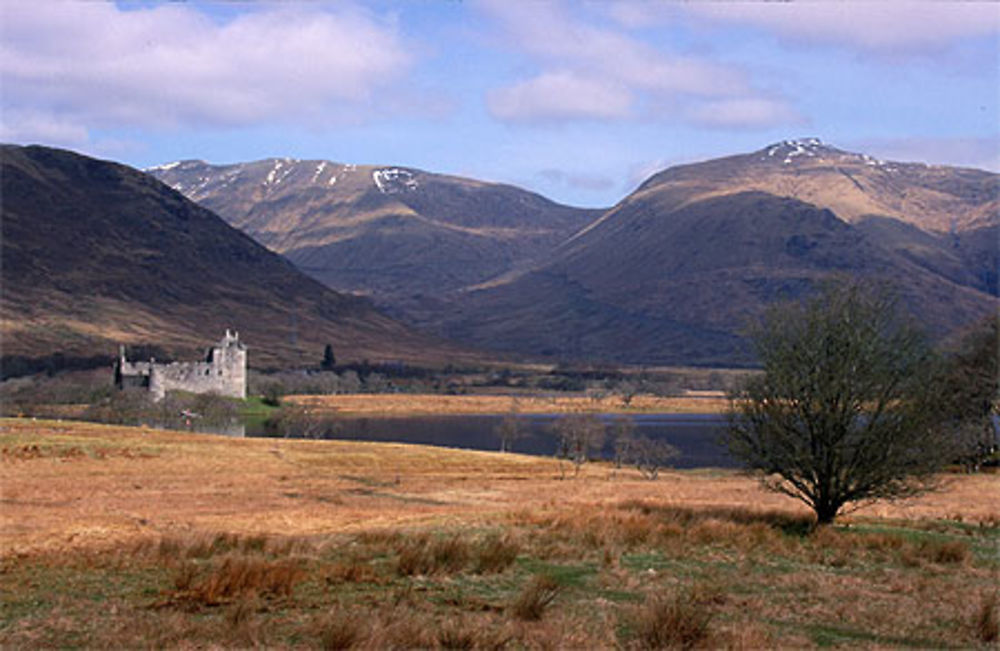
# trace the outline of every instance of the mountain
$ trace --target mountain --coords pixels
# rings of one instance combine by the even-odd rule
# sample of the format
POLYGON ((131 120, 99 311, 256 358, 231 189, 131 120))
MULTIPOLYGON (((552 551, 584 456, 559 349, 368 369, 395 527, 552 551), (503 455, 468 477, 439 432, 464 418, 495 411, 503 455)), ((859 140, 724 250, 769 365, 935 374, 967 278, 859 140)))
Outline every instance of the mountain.
POLYGON ((249 346, 251 365, 288 365, 318 362, 327 343, 332 344, 339 360, 431 360, 462 357, 461 351, 413 332, 376 311, 368 301, 332 291, 202 207, 149 176, 131 168, 54 148, 0 146, 0 196, 2 200, 2 331, 4 355, 43 356, 57 351, 69 354, 113 354, 118 343, 156 343, 171 353, 189 355, 218 339, 227 327, 237 330, 249 346))
POLYGON ((805 294, 831 275, 851 275, 895 284, 904 305, 936 337, 996 312, 997 226, 997 175, 979 171, 885 162, 846 152, 810 140, 782 142, 757 152, 673 168, 653 176, 606 214, 558 247, 544 264, 462 294, 456 301, 424 316, 419 325, 463 342, 533 355, 600 358, 646 364, 744 364, 753 361, 741 332, 770 302, 805 294))
POLYGON ((859 228, 882 246, 952 280, 997 295, 997 237, 1000 224, 1000 175, 980 170, 880 160, 865 154, 848 152, 811 138, 779 142, 756 152, 666 169, 644 182, 628 200, 639 200, 648 195, 655 196, 656 205, 668 208, 722 194, 755 191, 794 198, 832 211, 841 219, 859 228))
POLYGON ((649 178, 616 206, 601 212, 570 209, 516 189, 399 168, 363 168, 313 161, 272 160, 222 168, 191 161, 166 165, 153 172, 193 199, 217 208, 231 222, 334 288, 370 293, 411 324, 465 344, 533 357, 595 359, 648 364, 743 365, 752 362, 742 331, 774 300, 803 295, 832 275, 855 275, 896 285, 905 306, 937 337, 997 310, 999 175, 979 170, 886 161, 829 146, 814 138, 776 143, 758 151, 669 168, 649 178))
POLYGON ((998 175, 980 170, 879 160, 866 154, 848 152, 811 138, 777 143, 755 152, 670 168, 652 176, 637 189, 630 200, 655 192, 661 202, 674 205, 715 195, 754 190, 795 198, 833 211, 841 220, 854 224, 874 215, 898 220, 932 232, 964 231, 997 224, 1000 202, 997 191, 998 175))
POLYGON ((217 167, 200 161, 183 161, 148 169, 149 173, 208 208, 331 288, 368 295, 379 304, 402 314, 426 304, 427 297, 437 298, 522 268, 540 259, 565 239, 600 215, 601 211, 569 208, 515 187, 397 167, 362 166, 315 160, 272 159, 217 167))

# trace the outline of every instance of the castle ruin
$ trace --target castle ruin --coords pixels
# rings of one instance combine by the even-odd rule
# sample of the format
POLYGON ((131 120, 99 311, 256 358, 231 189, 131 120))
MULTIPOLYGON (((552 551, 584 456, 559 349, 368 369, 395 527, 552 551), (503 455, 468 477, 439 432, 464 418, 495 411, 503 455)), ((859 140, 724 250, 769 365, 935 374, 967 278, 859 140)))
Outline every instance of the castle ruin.
POLYGON ((167 391, 177 390, 195 393, 216 393, 223 396, 246 399, 246 366, 247 356, 246 347, 240 342, 238 333, 232 333, 227 329, 222 340, 208 350, 204 362, 185 362, 157 363, 154 358, 146 362, 131 362, 126 359, 124 346, 120 347, 114 370, 115 386, 121 389, 138 388, 149 390, 155 401, 163 400, 167 391))

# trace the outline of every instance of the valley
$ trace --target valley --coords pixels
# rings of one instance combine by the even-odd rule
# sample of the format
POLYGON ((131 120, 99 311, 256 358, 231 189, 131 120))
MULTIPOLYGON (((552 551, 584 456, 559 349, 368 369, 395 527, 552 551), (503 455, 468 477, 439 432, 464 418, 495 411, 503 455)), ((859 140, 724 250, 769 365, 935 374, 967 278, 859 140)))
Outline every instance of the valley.
POLYGON ((283 650, 529 650, 996 649, 1000 639, 1000 96, 1000 2, 345 1, 0 1, 0 651, 47 649, 283 650))
POLYGON ((407 313, 406 305, 451 294, 533 263, 600 214, 599 210, 577 209, 556 204, 540 196, 515 187, 402 168, 287 159, 271 159, 248 163, 215 166, 199 161, 181 161, 148 170, 150 174, 213 211, 334 290, 366 295, 392 313, 407 313))

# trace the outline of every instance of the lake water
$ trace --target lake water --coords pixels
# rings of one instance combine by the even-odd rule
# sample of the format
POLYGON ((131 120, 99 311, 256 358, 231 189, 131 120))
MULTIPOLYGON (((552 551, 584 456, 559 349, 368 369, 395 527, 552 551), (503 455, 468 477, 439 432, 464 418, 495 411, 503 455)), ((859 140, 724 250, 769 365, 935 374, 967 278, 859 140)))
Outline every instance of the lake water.
MULTIPOLYGON (((499 438, 496 431, 503 415, 451 415, 447 416, 381 417, 338 417, 327 422, 325 438, 349 440, 410 443, 479 450, 499 450, 499 438)), ((725 418, 718 415, 690 414, 630 414, 635 427, 634 434, 656 440, 663 440, 678 448, 681 453, 671 464, 675 468, 729 467, 737 466, 718 442, 726 426, 725 418)), ((524 437, 514 442, 512 452, 540 455, 552 455, 555 451, 555 439, 551 431, 552 423, 559 415, 520 415, 525 427, 524 437)), ((262 429, 247 427, 247 436, 268 436, 262 429)), ((607 440, 602 455, 609 459, 612 453, 611 441, 607 440)), ((619 415, 600 415, 601 419, 610 426, 619 415)))

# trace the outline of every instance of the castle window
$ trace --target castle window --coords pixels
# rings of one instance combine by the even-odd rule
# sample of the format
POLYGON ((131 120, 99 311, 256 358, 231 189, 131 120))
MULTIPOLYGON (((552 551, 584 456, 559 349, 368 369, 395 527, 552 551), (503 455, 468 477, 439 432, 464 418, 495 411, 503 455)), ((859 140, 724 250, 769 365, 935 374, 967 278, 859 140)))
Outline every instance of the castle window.
POLYGON ((205 374, 206 376, 210 374, 210 369, 206 369, 205 374))

